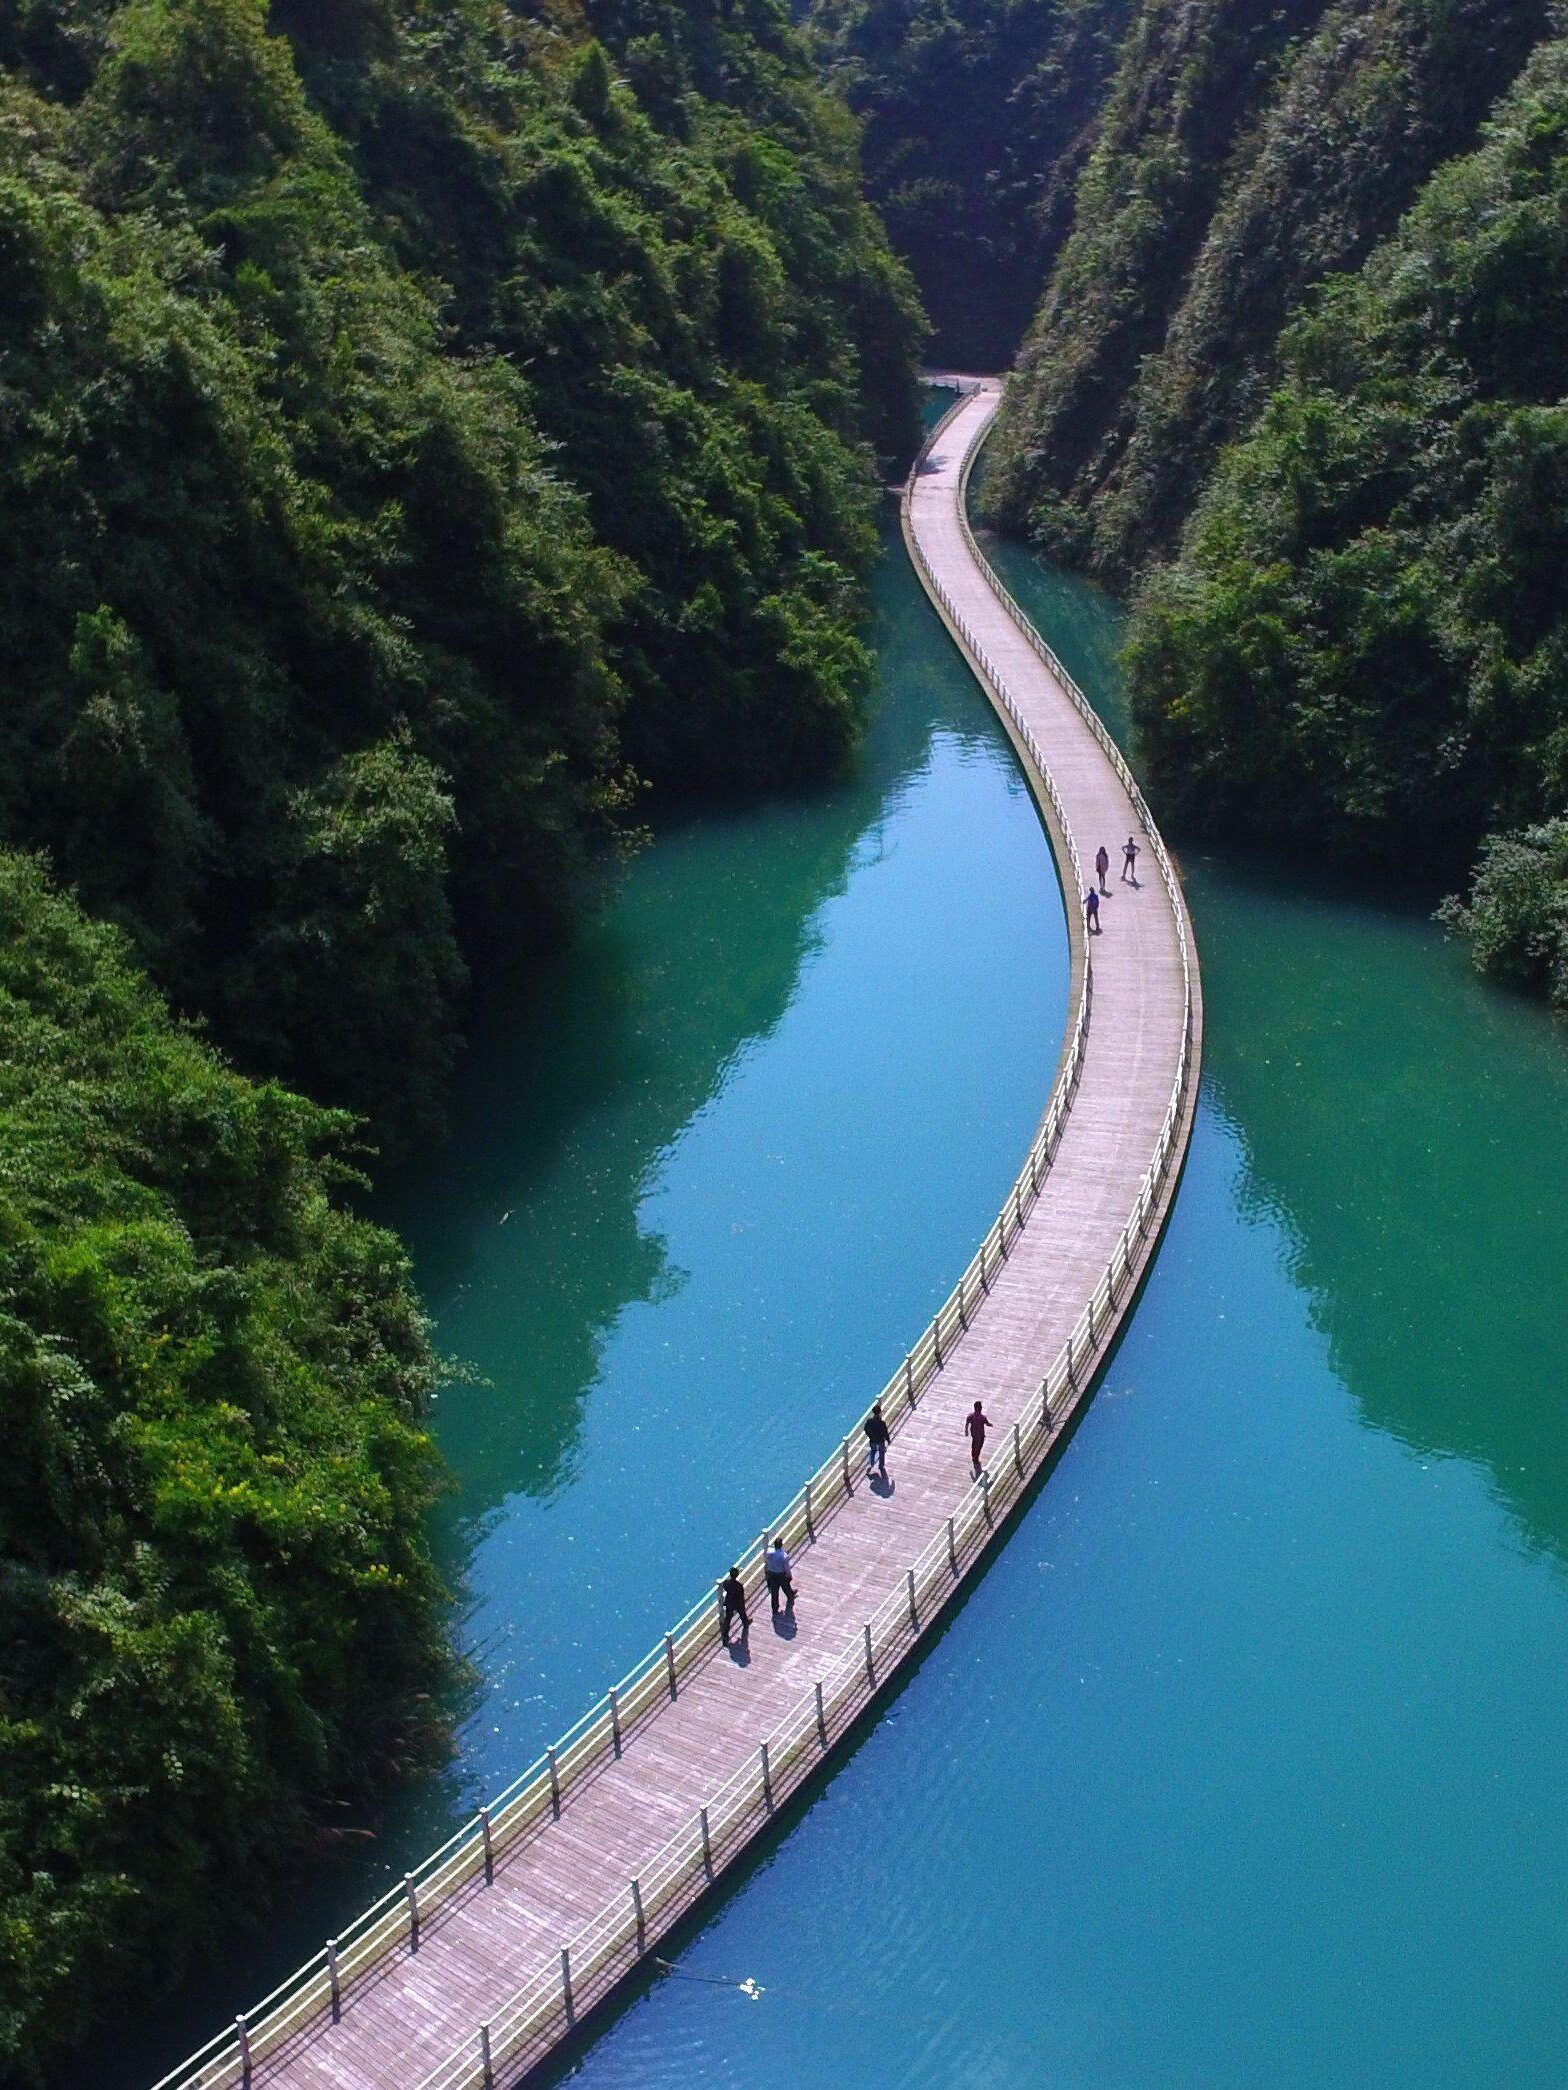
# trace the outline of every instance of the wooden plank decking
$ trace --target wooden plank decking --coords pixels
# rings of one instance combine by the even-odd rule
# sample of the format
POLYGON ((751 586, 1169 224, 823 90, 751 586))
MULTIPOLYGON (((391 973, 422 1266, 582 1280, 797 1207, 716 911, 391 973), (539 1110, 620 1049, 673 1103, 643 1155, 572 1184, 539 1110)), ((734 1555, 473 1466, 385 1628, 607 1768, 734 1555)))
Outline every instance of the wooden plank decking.
MULTIPOLYGON (((1111 891, 1092 950, 1093 1001, 1076 1086, 1048 1175, 978 1294, 962 1332, 896 1429, 886 1486, 856 1485, 814 1514, 815 1539, 795 1549, 799 1602, 792 1632, 776 1632, 762 1603, 747 1643, 725 1652, 715 1635, 672 1690, 637 1709, 622 1738, 497 1856, 491 1882, 478 1870, 423 1917, 415 1950, 406 1934, 344 1987, 338 2013, 313 2005, 280 2047, 260 2036, 248 2076, 237 2041, 176 2079, 189 2086, 286 2085, 291 2090, 390 2090, 432 2083, 446 2090, 487 2081, 478 2027, 493 2024, 493 2082, 514 2084, 634 1967, 822 1764, 958 1588, 1070 1421, 1132 1298, 1172 1195, 1190 1123, 1200 1025, 1195 959, 1184 969, 1179 902, 1165 886, 1137 810, 1104 747, 988 578, 962 522, 963 482, 999 399, 985 382, 962 399, 923 453, 905 502, 905 529, 924 582, 1023 749, 1032 735, 1056 790, 1048 821, 1059 863, 1066 865, 1070 835, 1086 865, 1102 841, 1112 855, 1111 891), (982 1519, 960 1420, 978 1397, 996 1426, 982 1519), (1041 1379, 1076 1328, 1080 1362, 1042 1398, 1041 1379), (1143 846, 1138 888, 1120 883, 1121 844, 1131 831, 1143 846), (714 1810, 711 1848, 703 1855, 700 1811, 726 1789, 740 1801, 714 1810), (1085 1345, 1083 1311, 1097 1289, 1103 1308, 1085 1345), (1118 1286, 1104 1280, 1120 1244, 1129 1270, 1118 1286), (770 1767, 759 1767, 759 1744, 776 1738, 770 1767), (1128 1230, 1142 1193, 1147 1225, 1128 1230), (865 1622, 879 1618, 868 1666, 865 1622), (639 1928, 631 1881, 648 1904, 639 1928), (826 1675, 838 1680, 821 1701, 813 1689, 826 1675)), ((1079 893, 1069 892, 1075 998, 1087 959, 1079 893)))

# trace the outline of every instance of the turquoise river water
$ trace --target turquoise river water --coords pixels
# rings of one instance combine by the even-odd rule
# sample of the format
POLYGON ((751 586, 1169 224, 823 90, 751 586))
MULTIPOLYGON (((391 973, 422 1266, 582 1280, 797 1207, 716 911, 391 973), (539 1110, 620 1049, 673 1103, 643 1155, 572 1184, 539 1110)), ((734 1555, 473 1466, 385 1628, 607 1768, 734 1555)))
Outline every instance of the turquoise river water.
MULTIPOLYGON (((675 2085, 1558 2084, 1568 2077, 1568 1311, 1567 1048, 1540 1013, 1483 989, 1421 913, 1193 852, 1183 860, 1204 968, 1208 1026, 1201 1119, 1165 1246, 1093 1408, 990 1568, 858 1747, 675 1949, 673 1975, 640 1986, 555 2073, 601 2090, 675 2090, 675 2085)), ((450 1770, 404 1798, 364 1856, 340 1866, 194 2004, 126 2033, 140 2084, 246 2002, 511 1775, 641 1653, 801 1479, 902 1352, 993 1215, 1049 1087, 1064 1019, 1065 941, 1049 854, 1001 738, 890 539, 878 587, 880 712, 856 774, 817 797, 704 819, 660 837, 525 1021, 494 1020, 468 1063, 455 1148, 393 1201, 444 1342, 483 1376, 442 1396, 438 1431, 460 1484, 440 1526, 479 1683, 450 1770)), ((1116 723, 1116 611, 1098 595, 1004 547, 1008 578, 1116 723)))

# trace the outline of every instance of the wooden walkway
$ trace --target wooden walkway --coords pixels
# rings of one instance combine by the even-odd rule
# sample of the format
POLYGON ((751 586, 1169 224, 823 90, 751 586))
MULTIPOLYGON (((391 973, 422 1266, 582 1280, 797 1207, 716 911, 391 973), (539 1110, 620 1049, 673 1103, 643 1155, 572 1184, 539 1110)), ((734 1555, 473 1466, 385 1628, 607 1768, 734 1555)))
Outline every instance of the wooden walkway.
POLYGON ((707 1609, 656 1657, 590 1740, 555 1760, 559 1796, 535 1778, 504 1841, 498 1812, 490 1861, 470 1844, 367 1931, 369 1943, 332 1968, 323 1960, 167 2081, 185 2086, 286 2085, 291 2090, 435 2090, 518 2081, 612 1991, 824 1764, 953 1596, 1073 1421, 1156 1242, 1189 1131, 1201 1026, 1195 966, 1177 888, 1160 873, 1159 847, 1107 751, 978 558, 963 519, 964 479, 997 406, 997 388, 986 382, 962 398, 926 448, 904 501, 905 530, 922 579, 1006 718, 1047 819, 1059 865, 1107 847, 1113 859, 1101 935, 1085 943, 1080 893, 1069 892, 1076 1027, 1047 1131, 965 1294, 923 1339, 901 1383, 886 1485, 865 1483, 858 1437, 852 1466, 841 1451, 789 1514, 800 1599, 792 1631, 778 1632, 756 1596, 750 1637, 725 1651, 707 1609), (973 1480, 961 1420, 978 1398, 994 1426, 984 1484, 973 1480), (1122 842, 1134 832, 1142 848, 1138 887, 1118 882, 1122 842), (1049 773, 1056 803, 1026 754, 1032 744, 1049 773))

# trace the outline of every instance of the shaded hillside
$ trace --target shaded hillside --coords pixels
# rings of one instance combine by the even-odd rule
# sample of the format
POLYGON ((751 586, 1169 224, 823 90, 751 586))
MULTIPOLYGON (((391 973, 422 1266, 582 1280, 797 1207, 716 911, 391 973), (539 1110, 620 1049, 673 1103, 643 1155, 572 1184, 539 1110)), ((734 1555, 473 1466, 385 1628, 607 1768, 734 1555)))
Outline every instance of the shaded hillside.
POLYGON ((910 265, 935 331, 933 354, 956 367, 993 370, 1009 364, 1071 223, 1074 186, 1093 142, 1099 107, 1134 0, 813 0, 805 15, 819 62, 862 119, 866 183, 899 252, 910 265))
POLYGON ((0 613, 8 682, 0 837, 44 849, 91 910, 118 920, 181 1008, 202 1011, 244 1062, 364 1111, 394 1145, 438 1130, 470 968, 519 970, 568 920, 606 849, 635 822, 634 770, 673 790, 759 785, 831 768, 858 732, 867 661, 857 632, 879 483, 872 450, 911 440, 917 319, 907 285, 859 195, 851 123, 816 87, 781 6, 443 0, 237 0, 7 0, 0 8, 0 348, 7 370, 0 504, 10 554, 0 613))

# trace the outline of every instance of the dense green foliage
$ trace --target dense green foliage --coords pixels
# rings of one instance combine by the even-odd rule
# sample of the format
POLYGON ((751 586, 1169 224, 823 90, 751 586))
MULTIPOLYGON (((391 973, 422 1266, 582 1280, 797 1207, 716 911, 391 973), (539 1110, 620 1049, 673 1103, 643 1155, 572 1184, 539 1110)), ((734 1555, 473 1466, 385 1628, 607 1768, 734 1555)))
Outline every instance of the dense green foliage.
POLYGON ((242 1062, 364 1111, 391 1144, 437 1128, 469 970, 519 964, 561 928, 605 842, 627 828, 631 766, 669 789, 772 783, 839 761, 858 730, 867 659, 855 631, 878 486, 872 451, 908 440, 918 325, 907 287, 858 191, 852 125, 820 91, 773 0, 685 8, 654 0, 516 8, 491 0, 277 0, 141 0, 7 0, 0 8, 0 515, 9 551, 0 633, 7 669, 0 838, 44 849, 93 911, 119 921, 180 1007, 204 1012, 242 1062))
POLYGON ((1074 186, 1094 138, 1101 100, 1135 0, 812 0, 807 19, 816 55, 863 121, 866 183, 898 249, 911 266, 934 327, 936 353, 955 367, 992 370, 1009 363, 1071 223, 1074 186))
POLYGON ((0 1387, 6 1446, 0 1469, 0 2064, 47 2075, 49 2058, 84 2031, 105 1997, 151 1970, 169 1974, 242 1890, 256 1891, 311 1827, 313 1811, 421 1745, 405 1723, 413 1687, 438 1672, 441 1611, 422 1526, 437 1467, 420 1423, 434 1364, 396 1242, 345 1212, 333 1193, 346 1123, 276 1086, 247 1084, 169 1017, 112 929, 89 924, 29 859, 0 854, 0 1387))
MULTIPOLYGON (((1134 626, 1133 698, 1163 793, 1190 817, 1330 845, 1346 854, 1421 858, 1462 870, 1487 829, 1541 821, 1568 800, 1568 626, 1561 589, 1568 539, 1568 43, 1544 45, 1475 152, 1438 172, 1400 231, 1355 278, 1340 279, 1283 339, 1284 381, 1246 441, 1231 452, 1198 513, 1179 561, 1149 587, 1134 626)), ((1494 853, 1483 876, 1483 904, 1494 908, 1514 857, 1494 853)))
POLYGON ((1222 445, 1244 432, 1277 377, 1279 333, 1316 283, 1360 261, 1394 227, 1431 171, 1474 141, 1477 127, 1545 30, 1548 0, 1208 0, 1143 0, 1106 102, 1097 145, 1078 189, 1075 220, 1025 348, 997 448, 989 495, 1000 520, 1120 581, 1171 550, 1222 445))
POLYGON ((1441 912, 1448 925, 1468 937, 1476 966, 1489 977, 1545 996, 1559 1014, 1568 1015, 1568 819, 1559 817, 1516 833, 1489 837, 1482 847, 1468 900, 1451 899, 1441 912))

